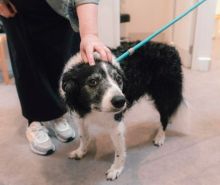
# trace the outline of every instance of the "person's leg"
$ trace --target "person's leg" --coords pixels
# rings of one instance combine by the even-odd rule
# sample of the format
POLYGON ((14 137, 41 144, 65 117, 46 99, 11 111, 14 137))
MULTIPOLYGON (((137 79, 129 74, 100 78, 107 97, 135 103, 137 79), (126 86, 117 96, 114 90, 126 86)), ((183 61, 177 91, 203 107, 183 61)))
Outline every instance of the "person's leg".
MULTIPOLYGON (((66 112, 65 106, 60 99, 58 92, 58 83, 61 72, 65 62, 67 61, 71 54, 71 44, 73 33, 67 20, 66 20, 58 15, 47 5, 45 1, 34 0, 30 1, 24 0, 15 0, 17 1, 12 1, 15 5, 19 13, 13 18, 7 19, 2 18, 8 39, 10 53, 16 86, 21 104, 23 115, 28 119, 30 123, 37 121, 47 121, 58 118, 66 112)), ((76 37, 76 46, 79 46, 79 37, 77 34, 76 37)), ((33 130, 37 130, 34 127, 33 130)))
POLYGON ((58 92, 58 83, 61 72, 65 62, 66 62, 71 55, 70 51, 71 43, 71 38, 73 35, 69 22, 55 13, 44 1, 32 0, 34 1, 21 0, 13 2, 18 9, 18 13, 14 18, 8 19, 3 19, 4 27, 5 27, 8 38, 12 60, 12 66, 14 70, 15 79, 18 92, 21 103, 23 115, 28 119, 41 121, 45 121, 57 118, 64 114, 66 110, 64 105, 60 99, 58 92), (24 3, 27 7, 22 7, 24 3))

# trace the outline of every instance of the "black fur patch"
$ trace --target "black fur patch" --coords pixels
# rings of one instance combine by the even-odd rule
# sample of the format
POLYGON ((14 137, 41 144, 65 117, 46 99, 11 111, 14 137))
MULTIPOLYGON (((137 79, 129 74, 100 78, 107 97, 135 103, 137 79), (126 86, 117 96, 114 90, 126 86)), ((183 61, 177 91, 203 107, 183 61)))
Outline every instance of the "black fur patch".
MULTIPOLYGON (((147 94, 153 99, 156 107, 160 114, 163 127, 166 129, 167 124, 171 116, 177 109, 182 100, 182 77, 181 61, 177 50, 173 47, 164 44, 151 42, 138 50, 131 56, 126 59, 121 65, 126 78, 124 82, 124 87, 123 91, 126 97, 130 107, 137 100, 141 97, 147 94)), ((125 51, 137 43, 126 43, 116 50, 112 50, 116 55, 120 54, 125 51)))
POLYGON ((123 117, 123 113, 121 112, 122 113, 118 113, 114 115, 114 119, 119 122, 121 121, 123 117))

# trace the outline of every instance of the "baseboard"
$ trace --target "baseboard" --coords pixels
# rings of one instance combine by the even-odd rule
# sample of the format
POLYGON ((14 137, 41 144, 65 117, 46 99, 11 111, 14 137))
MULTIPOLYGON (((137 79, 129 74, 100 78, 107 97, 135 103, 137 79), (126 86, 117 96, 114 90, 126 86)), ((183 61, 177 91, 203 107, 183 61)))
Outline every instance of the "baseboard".
POLYGON ((197 61, 195 65, 194 64, 192 68, 193 70, 204 71, 208 71, 210 68, 211 61, 212 61, 210 57, 199 57, 198 56, 197 61))

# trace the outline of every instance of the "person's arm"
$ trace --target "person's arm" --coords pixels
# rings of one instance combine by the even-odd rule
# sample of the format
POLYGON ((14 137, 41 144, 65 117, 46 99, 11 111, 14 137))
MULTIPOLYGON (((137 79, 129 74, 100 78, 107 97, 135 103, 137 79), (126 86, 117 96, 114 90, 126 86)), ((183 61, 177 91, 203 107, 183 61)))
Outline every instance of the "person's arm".
POLYGON ((0 15, 6 18, 14 17, 17 12, 17 11, 14 5, 8 0, 0 0, 0 15))
POLYGON ((97 24, 98 9, 97 4, 93 4, 89 3, 87 4, 82 4, 77 6, 76 8, 79 21, 79 28, 81 39, 80 50, 82 57, 85 62, 89 62, 90 65, 94 65, 95 63, 93 56, 93 52, 96 51, 101 55, 102 60, 107 61, 111 61, 112 59, 112 55, 110 50, 102 43, 98 37, 98 22, 97 24))

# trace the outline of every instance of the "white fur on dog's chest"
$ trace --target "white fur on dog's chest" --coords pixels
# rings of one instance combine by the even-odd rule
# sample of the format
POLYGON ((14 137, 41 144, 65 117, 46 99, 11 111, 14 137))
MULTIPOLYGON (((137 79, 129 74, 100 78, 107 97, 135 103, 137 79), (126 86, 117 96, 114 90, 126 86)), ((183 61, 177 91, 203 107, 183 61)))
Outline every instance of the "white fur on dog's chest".
POLYGON ((117 127, 119 123, 115 121, 114 116, 114 114, 112 113, 104 112, 100 112, 94 111, 92 112, 85 117, 84 120, 86 125, 92 125, 90 124, 96 125, 102 128, 108 128, 106 129, 113 128, 117 127))

